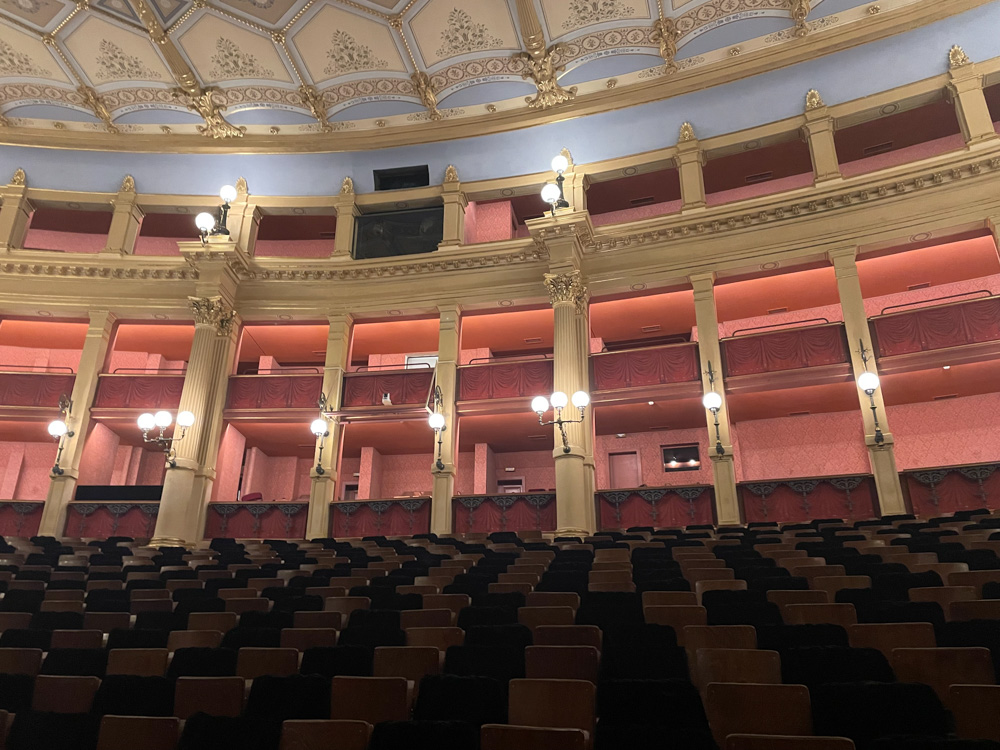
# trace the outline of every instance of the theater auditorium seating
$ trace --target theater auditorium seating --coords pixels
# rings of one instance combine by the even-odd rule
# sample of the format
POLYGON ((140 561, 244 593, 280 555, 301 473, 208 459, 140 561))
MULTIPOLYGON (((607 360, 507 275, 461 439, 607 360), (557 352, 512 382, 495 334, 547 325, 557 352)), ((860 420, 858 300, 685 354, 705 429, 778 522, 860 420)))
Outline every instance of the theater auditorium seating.
POLYGON ((196 549, 145 547, 131 540, 5 539, 0 552, 0 731, 9 750, 219 750, 368 750, 433 747, 439 750, 631 750, 636 747, 745 750, 1000 748, 1000 562, 991 546, 995 532, 988 510, 935 519, 889 518, 848 525, 832 519, 789 528, 633 529, 581 538, 520 538, 515 534, 256 542, 218 539, 196 549))

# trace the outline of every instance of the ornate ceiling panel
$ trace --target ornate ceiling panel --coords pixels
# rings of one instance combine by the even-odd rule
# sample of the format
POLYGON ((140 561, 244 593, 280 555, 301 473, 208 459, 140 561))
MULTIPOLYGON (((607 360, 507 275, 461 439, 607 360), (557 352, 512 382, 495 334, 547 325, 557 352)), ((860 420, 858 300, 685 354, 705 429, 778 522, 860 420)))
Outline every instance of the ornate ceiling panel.
POLYGON ((417 132, 442 120, 504 118, 505 128, 539 121, 535 114, 558 108, 591 112, 639 102, 628 90, 644 91, 645 101, 670 96, 673 81, 685 81, 683 91, 723 82, 809 58, 818 47, 799 38, 849 26, 861 33, 895 11, 940 18, 982 4, 987 0, 950 0, 947 10, 934 0, 829 0, 452 0, 0 0, 0 139, 11 130, 84 132, 67 113, 66 123, 24 116, 64 106, 93 116, 85 132, 116 135, 115 147, 128 148, 126 136, 212 138, 220 144, 263 136, 304 137, 344 130, 417 132), (316 123, 288 125, 288 118, 267 112, 295 110, 316 123), (204 125, 180 123, 168 111, 186 110, 204 119, 204 125), (248 109, 260 110, 237 128, 226 117, 248 109), (115 122, 136 109, 147 110, 139 121, 115 122), (752 69, 747 65, 756 53, 768 61, 752 69), (658 98, 647 93, 656 86, 664 90, 658 98), (787 45, 787 53, 775 54, 773 47, 787 45), (697 37, 698 44, 685 54, 685 47, 697 37))

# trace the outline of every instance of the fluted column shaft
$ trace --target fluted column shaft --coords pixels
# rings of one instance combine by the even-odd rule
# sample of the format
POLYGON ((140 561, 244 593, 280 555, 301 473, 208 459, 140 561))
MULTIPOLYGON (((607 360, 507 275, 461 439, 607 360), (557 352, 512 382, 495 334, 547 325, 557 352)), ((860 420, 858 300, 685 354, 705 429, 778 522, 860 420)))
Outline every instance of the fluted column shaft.
POLYGON ((205 504, 210 500, 221 433, 222 417, 237 337, 235 314, 229 304, 220 297, 190 298, 195 317, 195 330, 178 411, 192 411, 196 420, 183 439, 176 443, 176 466, 167 469, 153 543, 158 544, 194 543, 203 537, 205 504))
POLYGON ((440 470, 436 464, 436 444, 434 445, 435 457, 432 467, 433 483, 431 517, 431 532, 438 534, 450 534, 452 530, 452 503, 457 463, 458 437, 458 421, 456 408, 457 394, 457 370, 460 359, 461 333, 461 308, 457 305, 442 305, 438 307, 440 318, 438 357, 436 376, 436 385, 440 389, 442 401, 440 409, 445 418, 445 429, 442 433, 441 458, 444 468, 440 470))
POLYGON ((116 319, 109 311, 92 311, 72 392, 71 397, 73 405, 67 424, 73 435, 67 434, 63 439, 63 449, 60 465, 64 473, 60 475, 52 474, 38 534, 60 536, 64 533, 67 504, 72 500, 78 480, 80 462, 90 422, 90 411, 98 384, 100 374, 104 366, 116 319))
POLYGON ((716 518, 719 525, 739 524, 741 519, 737 490, 730 421, 721 365, 721 354, 716 304, 714 294, 714 274, 708 273, 689 277, 693 288, 703 391, 707 393, 713 390, 721 397, 722 402, 717 415, 719 423, 718 442, 722 446, 723 454, 719 454, 717 450, 715 415, 706 409, 707 428, 709 432, 709 451, 713 476, 716 518), (714 373, 715 383, 711 382, 709 374, 710 369, 714 373))
MULTIPOLYGON (((330 505, 334 500, 338 483, 338 461, 343 428, 338 419, 328 421, 328 435, 323 439, 321 455, 318 441, 311 473, 310 497, 306 529, 306 539, 329 537, 330 533, 330 505), (317 466, 322 468, 322 473, 318 473, 317 466)), ((328 411, 335 412, 341 408, 344 376, 349 364, 350 348, 353 319, 348 313, 330 315, 322 391, 328 411)))
MULTIPOLYGON (((834 267, 855 380, 866 370, 878 374, 856 262, 856 248, 852 246, 829 252, 828 256, 834 267), (869 358, 867 364, 862 360, 861 349, 866 349, 869 358)), ((906 513, 905 501, 894 455, 894 440, 890 427, 881 388, 877 389, 872 396, 883 437, 883 443, 876 443, 875 419, 868 394, 858 388, 857 393, 864 423, 865 440, 876 485, 881 515, 906 513)))

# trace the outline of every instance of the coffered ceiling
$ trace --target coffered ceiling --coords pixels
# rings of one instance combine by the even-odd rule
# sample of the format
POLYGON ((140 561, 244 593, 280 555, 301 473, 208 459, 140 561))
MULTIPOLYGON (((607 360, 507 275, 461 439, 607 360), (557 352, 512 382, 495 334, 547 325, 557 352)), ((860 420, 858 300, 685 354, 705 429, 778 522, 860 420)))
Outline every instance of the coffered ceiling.
MULTIPOLYGON (((561 106, 592 93, 638 85, 729 58, 735 67, 742 53, 800 41, 800 37, 874 15, 863 0, 765 0, 149 0, 0 0, 0 126, 112 134, 189 135, 230 141, 259 134, 289 136, 393 128, 514 111, 535 112, 561 106)), ((879 10, 922 4, 925 0, 881 0, 879 10)))

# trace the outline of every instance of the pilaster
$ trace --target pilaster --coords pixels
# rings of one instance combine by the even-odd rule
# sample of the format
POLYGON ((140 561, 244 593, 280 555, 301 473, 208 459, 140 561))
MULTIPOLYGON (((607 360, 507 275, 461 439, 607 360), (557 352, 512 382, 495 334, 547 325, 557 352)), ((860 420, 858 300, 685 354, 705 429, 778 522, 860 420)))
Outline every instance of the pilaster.
POLYGON ((983 77, 972 63, 967 63, 952 68, 950 72, 951 80, 948 85, 948 90, 953 102, 960 127, 967 146, 972 147, 984 143, 994 141, 1000 138, 996 132, 984 93, 983 77))
POLYGON ((455 304, 438 305, 440 319, 438 357, 435 382, 441 393, 441 411, 445 418, 445 429, 442 434, 441 459, 444 469, 437 468, 436 457, 431 469, 433 478, 431 517, 431 532, 438 534, 450 534, 452 530, 452 502, 457 464, 458 436, 458 425, 456 405, 457 397, 457 370, 460 357, 461 335, 461 307, 455 304))
POLYGON ((7 185, 0 188, 0 242, 0 252, 23 248, 25 238, 30 222, 31 215, 34 209, 27 196, 26 176, 24 170, 18 168, 7 185))
POLYGON ((465 224, 465 215, 468 204, 467 198, 458 179, 457 173, 453 167, 449 167, 445 181, 442 186, 442 197, 444 206, 443 227, 443 237, 440 248, 455 247, 464 244, 465 224))
POLYGON ((721 365, 721 353, 716 305, 714 294, 714 273, 705 273, 688 277, 693 289, 702 379, 703 393, 714 391, 721 397, 721 405, 716 416, 705 409, 709 441, 715 500, 716 518, 719 525, 740 524, 740 511, 737 491, 733 450, 727 399, 721 365), (717 442, 715 422, 717 416, 719 422, 717 442), (709 371, 714 373, 715 383, 711 382, 709 371), (721 455, 716 448, 717 444, 723 448, 721 455))
POLYGON ((353 183, 350 177, 345 177, 340 192, 332 199, 337 218, 334 243, 333 257, 349 258, 353 251, 356 226, 355 220, 360 214, 356 202, 353 183))
POLYGON ((114 201, 112 219, 104 252, 121 255, 134 255, 135 244, 139 234, 144 213, 138 203, 137 196, 131 178, 127 178, 114 201))
POLYGON ((263 213, 256 204, 248 202, 246 196, 241 196, 238 200, 232 204, 229 216, 228 226, 231 236, 240 248, 250 257, 255 256, 255 246, 263 213))
MULTIPOLYGON (((323 538, 330 536, 330 505, 334 500, 338 483, 338 458, 343 427, 337 418, 328 422, 329 435, 324 438, 322 456, 317 445, 314 460, 314 466, 310 473, 311 481, 306 533, 306 539, 323 538), (322 474, 317 471, 316 466, 322 467, 322 474)), ((348 369, 353 319, 348 313, 337 313, 329 315, 329 325, 322 390, 325 400, 326 410, 333 412, 339 411, 342 401, 344 374, 348 369)))
POLYGON ((802 127, 802 134, 809 147, 813 168, 815 184, 832 180, 842 179, 834 136, 834 121, 818 92, 811 90, 806 97, 805 123, 802 127))
MULTIPOLYGON (((874 352, 856 264, 856 248, 852 246, 828 252, 828 258, 834 267, 855 380, 865 371, 878 374, 874 352), (861 351, 865 349, 869 358, 867 364, 862 360, 861 351)), ((875 390, 873 396, 883 437, 882 443, 876 443, 875 421, 868 395, 858 388, 857 392, 864 425, 865 439, 877 488, 881 515, 906 513, 904 496, 894 457, 894 439, 892 435, 881 388, 875 390)))
POLYGON ((681 130, 681 138, 677 145, 677 155, 675 160, 678 168, 683 212, 707 208, 703 171, 704 155, 690 125, 687 122, 681 130))
POLYGON ((42 535, 63 536, 67 507, 75 492, 79 475, 79 465, 89 428, 91 408, 101 372, 104 366, 116 319, 115 314, 103 311, 91 311, 89 324, 83 346, 72 393, 70 397, 73 404, 67 423, 72 435, 64 435, 61 462, 62 474, 52 474, 38 533, 42 535))

